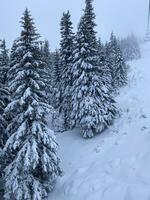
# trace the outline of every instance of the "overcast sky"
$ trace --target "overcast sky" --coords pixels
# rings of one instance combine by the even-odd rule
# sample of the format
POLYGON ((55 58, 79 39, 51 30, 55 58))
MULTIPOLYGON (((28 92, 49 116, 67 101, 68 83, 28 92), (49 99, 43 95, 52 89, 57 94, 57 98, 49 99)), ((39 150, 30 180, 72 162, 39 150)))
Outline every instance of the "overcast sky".
MULTIPOLYGON (((13 40, 19 35, 20 31, 20 26, 19 24, 20 18, 26 7, 30 9, 32 14, 35 19, 36 25, 38 29, 40 34, 45 38, 49 40, 52 49, 58 47, 60 35, 59 34, 59 27, 60 19, 62 15, 63 11, 70 10, 72 16, 72 20, 76 29, 78 23, 84 7, 84 0, 0 0, 1 9, 0 14, 0 38, 5 38, 9 46, 11 46, 13 40)), ((113 31, 119 36, 126 36, 129 32, 134 32, 140 36, 143 36, 146 30, 148 2, 148 0, 95 0, 94 3, 95 11, 97 16, 96 21, 98 26, 97 29, 98 35, 104 40, 108 39, 110 32, 113 31)))

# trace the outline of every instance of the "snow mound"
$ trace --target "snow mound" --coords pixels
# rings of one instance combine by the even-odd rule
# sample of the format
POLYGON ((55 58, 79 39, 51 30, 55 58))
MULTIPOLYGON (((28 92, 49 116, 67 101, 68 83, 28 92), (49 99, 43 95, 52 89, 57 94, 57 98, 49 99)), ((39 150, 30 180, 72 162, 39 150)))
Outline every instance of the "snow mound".
POLYGON ((102 134, 90 140, 85 140, 80 137, 78 130, 61 134, 58 137, 60 145, 60 152, 62 159, 62 164, 65 172, 64 177, 59 180, 54 191, 50 195, 49 199, 52 200, 150 200, 150 122, 150 94, 149 90, 150 82, 150 44, 144 44, 142 47, 142 59, 130 63, 131 69, 129 76, 129 85, 121 91, 120 95, 117 99, 118 105, 121 113, 120 118, 116 120, 113 126, 102 134))

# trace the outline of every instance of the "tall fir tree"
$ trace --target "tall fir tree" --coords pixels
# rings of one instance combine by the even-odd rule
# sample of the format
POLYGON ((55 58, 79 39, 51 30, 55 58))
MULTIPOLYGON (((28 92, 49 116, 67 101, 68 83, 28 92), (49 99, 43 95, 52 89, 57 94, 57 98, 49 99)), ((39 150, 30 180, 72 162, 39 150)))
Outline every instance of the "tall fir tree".
POLYGON ((108 89, 109 87, 110 89, 109 88, 110 92, 111 92, 111 71, 108 65, 107 64, 107 59, 105 46, 102 42, 100 38, 99 38, 97 42, 97 65, 99 66, 98 70, 99 68, 99 73, 101 77, 101 79, 103 79, 104 84, 107 85, 108 89))
POLYGON ((0 179, 0 190, 3 189, 3 181, 2 176, 3 178, 3 173, 4 163, 2 158, 3 150, 4 147, 8 138, 7 128, 8 124, 8 119, 5 114, 5 109, 8 104, 10 99, 9 100, 10 96, 9 91, 7 85, 7 75, 9 68, 9 59, 8 50, 6 47, 6 43, 4 39, 0 44, 0 81, 0 179))
POLYGON ((117 89, 121 87, 126 85, 127 83, 127 73, 128 71, 127 66, 124 59, 122 52, 119 45, 118 46, 116 50, 116 55, 114 71, 113 83, 113 87, 117 89))
POLYGON ((86 6, 84 10, 84 13, 80 21, 76 37, 76 42, 75 57, 73 67, 73 76, 74 74, 73 81, 74 79, 72 90, 72 112, 71 116, 72 120, 72 124, 73 126, 81 128, 83 137, 88 138, 92 137, 96 134, 102 131, 111 124, 114 117, 116 113, 116 109, 114 100, 110 95, 107 86, 103 80, 102 75, 100 76, 99 70, 97 64, 97 42, 95 28, 96 24, 95 23, 95 16, 92 4, 93 0, 85 0, 86 6))
POLYGON ((7 85, 7 75, 9 68, 9 60, 8 49, 6 48, 6 44, 5 40, 2 40, 0 44, 0 78, 1 76, 0 83, 0 148, 2 149, 4 146, 6 142, 8 135, 6 130, 8 121, 5 115, 4 111, 9 101, 9 93, 7 85))
POLYGON ((52 96, 53 90, 52 86, 53 78, 53 67, 52 60, 50 52, 49 42, 46 40, 43 42, 41 42, 40 47, 40 53, 39 57, 41 57, 41 66, 44 70, 43 71, 43 77, 45 81, 45 93, 46 97, 45 97, 50 105, 52 104, 52 96))
POLYGON ((9 100, 9 92, 7 88, 7 87, 0 83, 0 153, 2 149, 3 149, 6 142, 8 138, 7 129, 6 131, 8 123, 7 119, 5 115, 5 109, 9 100))
POLYGON ((127 67, 124 59, 123 56, 120 46, 119 41, 114 34, 115 33, 111 33, 110 40, 110 42, 108 43, 106 43, 106 50, 107 64, 111 72, 111 79, 112 91, 117 91, 119 87, 124 86, 127 82, 127 67))
POLYGON ((73 82, 72 69, 73 56, 74 42, 74 36, 70 12, 69 14, 69 10, 67 13, 63 13, 63 16, 61 20, 61 33, 60 52, 60 56, 62 71, 62 82, 61 80, 62 85, 61 89, 62 93, 61 112, 62 111, 64 115, 64 125, 65 129, 71 128, 70 127, 70 122, 71 104, 71 96, 70 87, 71 87, 73 82))
POLYGON ((14 40, 12 47, 10 51, 10 56, 9 69, 7 75, 7 82, 8 88, 10 84, 13 79, 15 79, 16 73, 15 75, 15 70, 16 64, 17 66, 20 60, 20 51, 18 47, 19 47, 20 39, 21 38, 16 38, 18 39, 14 40))
POLYGON ((9 69, 9 60, 8 49, 6 48, 6 44, 5 40, 2 40, 0 46, 0 78, 1 76, 0 82, 5 85, 7 80, 7 73, 9 69))
POLYGON ((8 119, 5 114, 5 109, 10 99, 9 98, 10 96, 8 88, 4 85, 5 84, 0 83, 0 194, 1 192, 1 195, 4 190, 4 182, 3 175, 5 164, 3 157, 3 150, 5 145, 7 141, 9 136, 7 130, 8 123, 8 119))
POLYGON ((53 63, 53 85, 52 83, 53 87, 53 105, 56 110, 60 111, 60 106, 62 99, 61 89, 62 85, 61 86, 62 76, 62 69, 61 65, 60 54, 59 50, 57 50, 54 52, 53 63))
POLYGON ((7 161, 7 165, 5 169, 5 199, 26 200, 39 200, 47 198, 47 193, 53 189, 57 177, 61 174, 61 170, 59 166, 60 161, 57 155, 57 144, 53 132, 47 128, 46 115, 50 108, 43 94, 45 85, 43 78, 41 75, 43 72, 40 66, 41 60, 39 57, 39 45, 38 40, 39 36, 36 31, 34 23, 29 11, 26 9, 21 21, 22 29, 21 36, 17 43, 14 54, 18 54, 18 61, 11 69, 15 77, 15 78, 10 81, 9 86, 12 96, 12 102, 6 107, 6 114, 10 112, 15 112, 15 115, 8 127, 8 129, 10 136, 4 148, 3 158, 7 161))
POLYGON ((97 52, 98 56, 97 61, 98 59, 98 65, 102 65, 101 66, 105 65, 106 60, 105 55, 105 48, 101 40, 101 38, 99 38, 97 42, 97 52))
POLYGON ((61 62, 60 58, 60 54, 59 50, 56 49, 55 53, 54 51, 53 66, 53 85, 58 87, 60 87, 56 85, 61 85, 60 81, 61 83, 62 73, 61 62))

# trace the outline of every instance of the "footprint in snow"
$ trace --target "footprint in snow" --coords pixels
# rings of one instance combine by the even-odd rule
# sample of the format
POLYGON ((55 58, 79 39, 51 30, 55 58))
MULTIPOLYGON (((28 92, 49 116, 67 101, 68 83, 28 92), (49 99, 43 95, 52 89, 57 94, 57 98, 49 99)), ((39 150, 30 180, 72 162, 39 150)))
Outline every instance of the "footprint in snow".
POLYGON ((115 141, 114 145, 117 146, 119 145, 121 140, 116 140, 118 141, 115 141))
POLYGON ((127 132, 123 132, 123 135, 126 136, 127 134, 127 132))
POLYGON ((128 118, 128 122, 131 123, 132 121, 132 117, 129 116, 128 118))
POLYGON ((148 127, 144 126, 141 128, 141 131, 144 131, 148 129, 148 127))
POLYGON ((101 145, 97 145, 96 149, 95 147, 94 150, 97 154, 98 153, 101 151, 101 145))
POLYGON ((120 132, 117 130, 113 130, 113 133, 118 134, 120 132))
POLYGON ((147 118, 146 114, 143 114, 139 117, 145 119, 147 118))

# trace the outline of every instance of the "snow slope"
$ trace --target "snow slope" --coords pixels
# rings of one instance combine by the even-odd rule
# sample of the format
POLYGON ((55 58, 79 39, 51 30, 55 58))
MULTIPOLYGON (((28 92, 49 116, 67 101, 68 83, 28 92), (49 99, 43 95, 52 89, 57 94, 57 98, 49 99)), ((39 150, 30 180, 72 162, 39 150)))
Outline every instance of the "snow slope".
POLYGON ((54 191, 50 195, 49 199, 52 200, 150 200, 150 44, 145 44, 141 47, 143 52, 142 59, 130 63, 131 69, 129 81, 129 85, 121 91, 120 95, 117 99, 118 105, 120 109, 121 115, 115 122, 113 126, 102 134, 90 140, 85 140, 81 138, 77 130, 70 132, 66 132, 58 136, 60 147, 60 151, 62 159, 62 163, 65 174, 58 182, 54 191))

